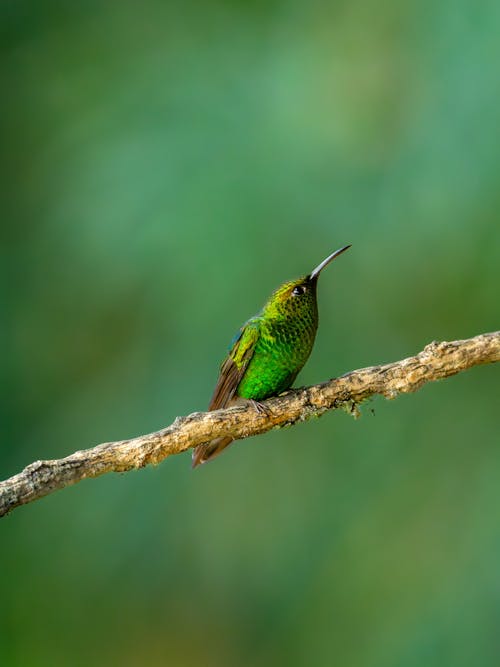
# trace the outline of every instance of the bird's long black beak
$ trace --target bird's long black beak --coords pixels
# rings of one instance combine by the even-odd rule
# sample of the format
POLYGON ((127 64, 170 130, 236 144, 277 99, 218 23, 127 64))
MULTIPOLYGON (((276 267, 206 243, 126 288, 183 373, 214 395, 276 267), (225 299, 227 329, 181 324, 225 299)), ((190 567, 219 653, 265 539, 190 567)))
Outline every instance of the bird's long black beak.
POLYGON ((321 262, 311 273, 308 280, 313 280, 317 279, 321 271, 332 261, 342 253, 351 247, 351 245, 347 245, 339 249, 334 252, 321 262))

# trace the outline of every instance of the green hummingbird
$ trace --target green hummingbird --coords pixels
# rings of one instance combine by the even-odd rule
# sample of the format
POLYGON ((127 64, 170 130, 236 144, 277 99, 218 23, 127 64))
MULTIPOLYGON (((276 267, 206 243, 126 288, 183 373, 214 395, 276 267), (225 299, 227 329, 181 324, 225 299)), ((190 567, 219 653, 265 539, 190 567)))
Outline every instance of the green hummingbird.
MULTIPOLYGON (((291 387, 296 377, 306 362, 312 350, 318 326, 317 285, 319 275, 328 264, 351 246, 347 245, 334 252, 325 259, 308 275, 283 284, 273 293, 260 312, 245 323, 232 340, 228 354, 222 363, 218 380, 208 410, 212 411, 251 401, 257 410, 263 410, 259 402, 269 397, 277 395, 291 387)), ((192 461, 193 468, 216 457, 234 440, 230 437, 220 437, 196 447, 193 452, 192 461)))

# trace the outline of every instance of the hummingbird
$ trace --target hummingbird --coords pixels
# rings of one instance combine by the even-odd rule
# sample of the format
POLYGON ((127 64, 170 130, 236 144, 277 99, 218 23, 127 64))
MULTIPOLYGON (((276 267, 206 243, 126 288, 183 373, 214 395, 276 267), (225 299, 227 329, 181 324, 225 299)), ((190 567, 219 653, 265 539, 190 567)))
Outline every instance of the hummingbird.
MULTIPOLYGON (((326 266, 351 246, 347 245, 327 256, 310 274, 283 284, 274 291, 259 313, 247 321, 239 330, 231 342, 229 351, 221 365, 218 380, 207 411, 212 411, 240 404, 252 403, 257 411, 266 411, 260 402, 268 398, 279 394, 290 388, 309 357, 312 350, 318 326, 317 285, 319 275, 326 266)), ((215 458, 233 441, 232 437, 220 437, 195 447, 192 457, 192 468, 215 458)))

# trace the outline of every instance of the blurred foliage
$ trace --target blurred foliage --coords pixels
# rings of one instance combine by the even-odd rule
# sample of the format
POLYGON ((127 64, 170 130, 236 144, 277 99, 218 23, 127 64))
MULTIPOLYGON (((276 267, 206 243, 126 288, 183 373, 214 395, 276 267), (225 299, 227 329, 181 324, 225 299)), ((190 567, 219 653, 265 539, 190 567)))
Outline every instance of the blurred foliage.
MULTIPOLYGON (((5 341, 0 474, 6 478, 34 459, 57 457, 100 442, 154 430, 207 405, 226 346, 237 328, 281 281, 306 272, 336 247, 351 242, 354 248, 323 275, 320 287, 321 325, 314 353, 298 381, 306 385, 359 367, 411 355, 433 339, 455 339, 498 328, 500 113, 500 5, 494 1, 271 2, 71 2, 4 0, 1 5, 2 265, 4 276, 5 341)), ((340 665, 348 667, 496 666, 500 655, 500 451, 498 440, 498 369, 485 366, 392 403, 376 399, 357 422, 340 413, 236 445, 214 463, 192 473, 187 453, 153 469, 86 482, 16 512, 0 523, 0 664, 10 667, 217 665, 340 665)))

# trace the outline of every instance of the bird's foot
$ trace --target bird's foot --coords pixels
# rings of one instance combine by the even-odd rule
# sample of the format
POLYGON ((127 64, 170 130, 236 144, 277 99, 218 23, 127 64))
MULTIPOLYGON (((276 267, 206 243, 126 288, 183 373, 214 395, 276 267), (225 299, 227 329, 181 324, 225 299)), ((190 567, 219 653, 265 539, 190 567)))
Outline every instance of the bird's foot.
POLYGON ((250 402, 258 414, 262 414, 266 416, 270 416, 270 411, 267 407, 267 406, 260 402, 250 398, 250 402))
POLYGON ((235 401, 235 405, 251 405, 258 414, 262 414, 266 416, 270 416, 271 412, 268 407, 264 404, 256 400, 239 397, 235 401))

